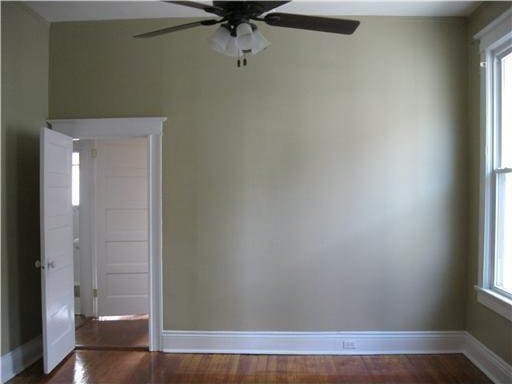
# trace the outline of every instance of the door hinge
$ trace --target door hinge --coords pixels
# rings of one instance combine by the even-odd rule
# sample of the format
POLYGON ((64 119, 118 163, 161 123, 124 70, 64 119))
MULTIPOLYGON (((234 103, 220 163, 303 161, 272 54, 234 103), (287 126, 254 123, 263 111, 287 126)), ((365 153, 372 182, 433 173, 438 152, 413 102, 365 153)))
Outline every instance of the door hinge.
POLYGON ((79 285, 75 285, 74 288, 74 296, 75 298, 79 298, 80 296, 80 287, 79 285))
POLYGON ((92 292, 94 298, 98 297, 98 289, 93 289, 92 292))
POLYGON ((91 156, 92 158, 96 158, 97 156, 97 149, 95 148, 91 148, 91 156))

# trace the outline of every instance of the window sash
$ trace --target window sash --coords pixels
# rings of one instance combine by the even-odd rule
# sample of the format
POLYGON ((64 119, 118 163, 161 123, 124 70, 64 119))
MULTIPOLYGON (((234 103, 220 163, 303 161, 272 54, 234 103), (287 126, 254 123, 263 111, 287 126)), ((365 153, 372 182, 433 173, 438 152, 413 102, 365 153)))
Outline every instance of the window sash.
POLYGON ((512 295, 510 292, 506 291, 501 288, 497 286, 493 285, 492 290, 500 295, 501 295, 508 298, 508 299, 512 299, 512 295))
POLYGON ((505 188, 504 175, 512 173, 512 168, 506 167, 502 167, 503 163, 503 158, 502 153, 503 149, 501 116, 502 118, 502 102, 501 98, 502 94, 501 59, 512 52, 512 43, 509 41, 490 52, 488 58, 488 63, 492 63, 491 72, 487 74, 487 80, 492 86, 491 92, 487 94, 490 104, 488 109, 492 114, 491 144, 492 156, 490 155, 492 175, 492 198, 489 205, 491 219, 490 226, 490 230, 491 238, 489 242, 489 248, 487 264, 488 268, 487 272, 488 288, 505 297, 512 299, 512 293, 505 290, 496 284, 497 276, 497 264, 502 245, 503 240, 501 236, 500 226, 505 224, 502 221, 504 212, 501 212, 501 204, 500 199, 503 194, 503 189, 505 188))
POLYGON ((492 56, 493 69, 492 76, 493 89, 492 102, 493 126, 493 168, 495 171, 502 170, 506 170, 506 166, 511 164, 503 164, 503 158, 502 153, 503 149, 502 132, 502 99, 501 101, 502 93, 502 67, 501 62, 504 57, 512 53, 512 42, 507 42, 493 51, 492 56))
POLYGON ((505 257, 503 248, 504 246, 505 239, 502 239, 503 231, 500 227, 505 225, 505 208, 504 203, 506 183, 506 176, 512 173, 512 169, 499 169, 494 172, 494 183, 495 197, 493 206, 494 226, 494 240, 490 255, 490 283, 491 288, 499 293, 512 299, 512 292, 506 290, 497 284, 498 276, 498 257, 505 257))

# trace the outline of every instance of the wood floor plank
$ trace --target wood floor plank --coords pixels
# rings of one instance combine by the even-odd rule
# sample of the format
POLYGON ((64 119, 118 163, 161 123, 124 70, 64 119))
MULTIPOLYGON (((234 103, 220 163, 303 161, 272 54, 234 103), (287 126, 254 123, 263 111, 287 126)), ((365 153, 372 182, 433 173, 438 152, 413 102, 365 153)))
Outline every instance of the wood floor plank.
POLYGON ((408 355, 407 357, 412 366, 414 372, 421 382, 430 383, 430 382, 437 383, 446 384, 454 382, 455 379, 448 369, 440 363, 442 359, 450 358, 450 355, 408 355))
POLYGON ((364 356, 363 360, 371 376, 371 381, 377 383, 414 383, 418 382, 417 378, 414 374, 412 367, 406 356, 402 355, 378 355, 376 356, 364 356))
POLYGON ((447 383, 490 384, 490 380, 462 354, 430 355, 383 355, 361 356, 307 356, 261 355, 170 354, 154 352, 136 351, 103 351, 82 350, 73 352, 51 375, 43 375, 41 361, 35 364, 9 382, 9 384, 158 384, 185 383, 242 383, 246 384, 261 383, 269 384, 280 383, 322 384, 341 383, 447 383))
POLYGON ((474 380, 479 383, 493 383, 485 375, 464 356, 459 354, 451 355, 444 359, 439 359, 440 364, 444 366, 450 373, 456 383, 465 383, 474 380))
POLYGON ((369 378, 369 373, 364 363, 362 356, 335 356, 333 358, 337 373, 337 377, 339 378, 339 382, 344 383, 363 383, 368 382, 369 378))
POLYGON ((77 349, 103 349, 107 350, 118 349, 132 349, 147 350, 149 345, 148 334, 148 319, 126 320, 102 321, 93 318, 89 318, 75 331, 77 349))

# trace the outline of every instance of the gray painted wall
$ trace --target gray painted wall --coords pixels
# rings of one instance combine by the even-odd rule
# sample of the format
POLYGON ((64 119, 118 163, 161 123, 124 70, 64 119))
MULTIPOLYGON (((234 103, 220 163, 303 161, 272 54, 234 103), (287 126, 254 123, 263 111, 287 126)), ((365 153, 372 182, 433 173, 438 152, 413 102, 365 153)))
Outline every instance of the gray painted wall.
POLYGON ((470 190, 471 194, 470 207, 470 216, 468 266, 468 294, 466 321, 467 330, 492 350, 505 359, 508 363, 512 364, 512 323, 503 317, 477 302, 474 287, 478 280, 478 254, 479 184, 480 122, 480 59, 478 42, 472 40, 475 34, 503 12, 511 7, 512 2, 494 2, 492 3, 485 3, 476 10, 469 20, 468 31, 469 76, 468 81, 468 109, 470 137, 469 147, 471 151, 469 160, 470 190))
POLYGON ((263 33, 273 44, 267 51, 249 60, 248 68, 237 69, 234 61, 211 51, 205 43, 211 29, 197 29, 151 40, 133 40, 131 35, 186 20, 163 20, 57 23, 51 27, 50 118, 167 115, 163 144, 164 158, 164 328, 196 330, 464 330, 465 300, 467 175, 461 171, 467 158, 466 99, 466 21, 461 18, 374 18, 363 18, 361 27, 353 37, 263 27, 263 33))
POLYGON ((39 128, 43 126, 48 114, 49 24, 20 3, 10 2, 2 2, 2 90, 2 214, 1 285, 2 339, 1 350, 3 354, 41 334, 40 273, 34 267, 34 263, 39 257, 40 252, 39 233, 39 128))

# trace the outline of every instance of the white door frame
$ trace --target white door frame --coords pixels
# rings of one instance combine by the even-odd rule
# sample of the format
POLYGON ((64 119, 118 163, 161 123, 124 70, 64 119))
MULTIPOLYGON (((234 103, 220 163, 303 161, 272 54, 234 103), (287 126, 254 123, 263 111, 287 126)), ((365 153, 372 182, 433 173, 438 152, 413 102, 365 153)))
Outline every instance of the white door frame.
POLYGON ((148 137, 148 171, 149 225, 149 325, 149 351, 160 351, 162 347, 161 341, 163 326, 162 303, 162 134, 165 117, 146 117, 142 118, 114 118, 47 120, 54 130, 63 133, 76 139, 126 138, 131 137, 148 137))

